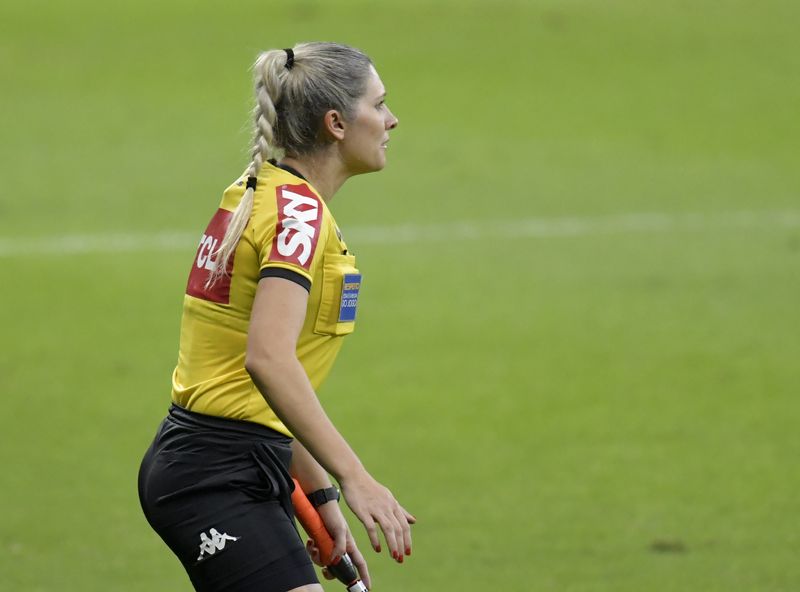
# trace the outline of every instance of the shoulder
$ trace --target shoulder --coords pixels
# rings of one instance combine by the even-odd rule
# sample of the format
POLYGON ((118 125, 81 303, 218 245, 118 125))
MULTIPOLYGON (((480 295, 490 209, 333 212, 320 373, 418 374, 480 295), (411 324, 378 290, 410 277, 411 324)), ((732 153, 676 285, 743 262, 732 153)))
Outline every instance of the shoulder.
POLYGON ((273 167, 267 175, 260 176, 254 199, 254 207, 251 221, 255 242, 262 254, 262 266, 269 265, 294 266, 309 272, 318 256, 318 245, 326 242, 330 224, 328 221, 330 214, 320 196, 309 183, 289 173, 273 167))
POLYGON ((287 230, 310 236, 320 232, 324 221, 330 215, 322 199, 308 183, 300 179, 292 178, 271 178, 264 182, 260 180, 254 196, 254 208, 253 213, 256 223, 277 224, 281 230, 287 230))

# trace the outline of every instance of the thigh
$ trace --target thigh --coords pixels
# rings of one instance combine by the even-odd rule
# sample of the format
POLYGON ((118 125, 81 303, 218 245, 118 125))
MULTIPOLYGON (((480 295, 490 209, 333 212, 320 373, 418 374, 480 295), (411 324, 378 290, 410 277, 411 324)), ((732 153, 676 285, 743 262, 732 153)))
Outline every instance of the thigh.
MULTIPOLYGON (((211 495, 190 502, 191 516, 178 522, 171 522, 167 508, 159 512, 165 520, 153 519, 154 526, 161 537, 180 560, 197 590, 203 592, 282 592, 318 582, 315 571, 293 522, 278 501, 260 501, 229 493, 211 495)), ((184 510, 172 514, 186 517, 184 510)))

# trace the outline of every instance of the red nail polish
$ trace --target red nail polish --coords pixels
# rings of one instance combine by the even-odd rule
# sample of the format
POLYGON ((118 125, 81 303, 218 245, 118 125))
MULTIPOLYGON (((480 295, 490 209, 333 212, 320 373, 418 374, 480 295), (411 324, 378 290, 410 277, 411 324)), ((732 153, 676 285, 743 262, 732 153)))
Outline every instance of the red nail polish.
POLYGON ((406 548, 405 550, 405 554, 408 556, 412 555, 411 554, 411 548, 406 548))
POLYGON ((375 551, 379 553, 381 552, 381 547, 382 546, 378 545, 375 547, 375 551))
POLYGON ((398 557, 397 561, 402 564, 404 560, 404 558, 402 554, 398 553, 398 557))

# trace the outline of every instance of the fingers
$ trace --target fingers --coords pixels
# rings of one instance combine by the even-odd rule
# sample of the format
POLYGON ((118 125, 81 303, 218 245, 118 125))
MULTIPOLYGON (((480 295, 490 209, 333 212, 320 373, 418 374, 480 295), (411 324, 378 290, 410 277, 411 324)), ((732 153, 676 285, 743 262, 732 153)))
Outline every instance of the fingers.
POLYGON ((367 475, 365 479, 353 484, 342 482, 341 484, 345 499, 364 526, 374 550, 379 553, 381 549, 378 528, 382 532, 387 548, 392 556, 397 562, 402 563, 404 557, 411 554, 411 535, 410 524, 416 523, 416 518, 400 505, 389 490, 367 475))
MULTIPOLYGON (((322 567, 322 574, 324 578, 330 580, 335 579, 335 577, 322 562, 320 550, 315 544, 313 540, 309 539, 306 544, 306 549, 310 557, 315 564, 322 567)), ((363 565, 366 571, 366 564, 363 565)), ((361 559, 363 563, 363 557, 361 559)))
POLYGON ((380 553, 381 549, 380 540, 378 535, 378 531, 376 523, 370 515, 365 514, 363 515, 356 513, 356 515, 363 524, 365 528, 372 547, 376 552, 380 553))
POLYGON ((348 532, 347 541, 348 539, 347 550, 353 563, 358 571, 360 578, 368 589, 372 588, 371 580, 365 559, 356 544, 350 532, 348 532))
POLYGON ((319 566, 323 566, 321 559, 321 554, 319 549, 315 545, 313 540, 309 539, 306 543, 306 549, 313 563, 319 566))
POLYGON ((392 514, 390 514, 383 517, 378 521, 382 531, 392 558, 399 562, 402 562, 402 552, 399 550, 402 542, 402 535, 397 527, 396 520, 392 514))
MULTIPOLYGON (((366 561, 357 546, 348 527, 346 534, 346 545, 345 549, 357 570, 360 578, 368 589, 372 587, 371 580, 366 561)), ((322 567, 322 574, 325 579, 331 580, 336 578, 324 564, 323 564, 320 551, 311 538, 306 543, 306 549, 313 562, 317 565, 322 567)))
POLYGON ((410 555, 411 551, 411 534, 409 524, 402 507, 397 503, 391 514, 387 515, 386 520, 380 522, 380 525, 392 556, 397 562, 402 563, 405 555, 410 555))
POLYGON ((331 558, 334 562, 343 555, 346 551, 347 538, 346 536, 347 530, 346 527, 338 529, 336 533, 331 533, 334 539, 334 546, 331 558))
POLYGON ((411 536, 411 530, 409 526, 409 522, 407 516, 407 512, 398 504, 395 516, 401 528, 400 533, 402 539, 398 541, 401 545, 398 551, 401 555, 399 560, 402 564, 402 556, 410 556, 412 543, 411 536))
POLYGON ((331 558, 334 561, 343 555, 346 549, 348 528, 345 520, 338 505, 332 502, 320 505, 318 511, 333 541, 333 546, 331 558))
POLYGON ((376 551, 380 553, 380 541, 378 535, 378 527, 380 528, 390 554, 397 562, 402 563, 404 556, 411 555, 411 533, 407 513, 395 500, 394 507, 373 516, 368 516, 366 520, 362 519, 373 547, 376 551))

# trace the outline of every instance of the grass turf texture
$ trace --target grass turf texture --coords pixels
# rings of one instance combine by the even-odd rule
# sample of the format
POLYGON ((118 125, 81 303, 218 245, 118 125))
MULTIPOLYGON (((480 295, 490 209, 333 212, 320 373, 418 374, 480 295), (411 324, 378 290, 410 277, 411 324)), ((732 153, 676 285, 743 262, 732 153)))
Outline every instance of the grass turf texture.
MULTIPOLYGON (((366 278, 357 329, 320 397, 367 464, 419 518, 412 560, 401 568, 370 554, 376 590, 529 590, 540 591, 795 590, 800 584, 796 558, 797 468, 800 229, 778 224, 645 233, 598 233, 581 236, 352 245, 366 278)), ((11 1, 0 7, 0 56, 5 78, 0 101, 4 143, 0 229, 2 240, 81 233, 151 233, 167 229, 200 233, 225 184, 246 165, 249 65, 257 50, 320 37, 360 45, 375 58, 401 125, 393 135, 386 172, 351 181, 332 204, 342 230, 363 225, 593 216, 634 212, 700 212, 712 217, 742 210, 797 211, 800 177, 792 144, 798 136, 798 8, 794 2, 731 3, 449 2, 233 3, 227 7, 145 2, 123 7, 81 1, 57 7, 11 1)), ((194 244, 180 251, 5 257, 2 309, 0 495, 3 516, 0 569, 7 590, 190 590, 182 570, 143 521, 134 490, 137 464, 167 405, 169 375, 175 360, 181 296, 194 244)))

